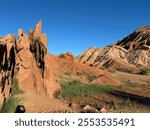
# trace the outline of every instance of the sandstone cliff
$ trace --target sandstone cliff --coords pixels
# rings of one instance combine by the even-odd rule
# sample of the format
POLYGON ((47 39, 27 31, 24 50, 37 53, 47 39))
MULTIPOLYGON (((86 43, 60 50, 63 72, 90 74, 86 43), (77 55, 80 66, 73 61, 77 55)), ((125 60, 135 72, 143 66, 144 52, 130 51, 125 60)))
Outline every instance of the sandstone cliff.
POLYGON ((55 93, 55 92, 59 91, 60 88, 58 83, 57 83, 54 75, 51 69, 50 64, 48 60, 47 41, 46 34, 42 34, 41 32, 42 26, 42 21, 39 21, 32 32, 32 30, 29 31, 29 34, 24 34, 22 30, 20 29, 19 28, 18 35, 18 40, 16 46, 17 53, 16 54, 16 66, 17 70, 16 75, 19 81, 20 85, 20 87, 30 88, 32 89, 34 88, 39 94, 48 96, 49 97, 53 97, 55 93))
POLYGON ((12 80, 14 75, 15 61, 15 45, 14 45, 16 42, 15 35, 7 35, 1 38, 0 39, 0 107, 2 104, 5 100, 5 99, 10 97, 11 96, 12 84, 12 80))
POLYGON ((35 27, 33 31, 31 29, 28 34, 25 34, 22 29, 18 29, 18 39, 17 41, 15 35, 8 35, 0 38, 0 107, 4 101, 11 96, 12 87, 12 83, 14 76, 18 79, 20 87, 23 88, 27 88, 32 89, 36 91, 41 95, 43 95, 51 98, 54 97, 57 92, 59 92, 60 88, 59 83, 58 84, 56 80, 57 80, 52 71, 50 63, 48 60, 47 41, 46 34, 42 34, 41 32, 42 26, 42 21, 39 21, 35 27))

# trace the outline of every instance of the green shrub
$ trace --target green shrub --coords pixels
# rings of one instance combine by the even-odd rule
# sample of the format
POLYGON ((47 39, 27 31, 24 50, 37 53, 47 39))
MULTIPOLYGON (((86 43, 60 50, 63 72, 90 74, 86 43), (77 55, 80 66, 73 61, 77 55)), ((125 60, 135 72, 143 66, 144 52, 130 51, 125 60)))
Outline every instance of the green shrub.
POLYGON ((91 81, 96 78, 94 75, 87 73, 89 72, 83 71, 81 72, 77 72, 77 75, 80 76, 85 76, 87 80, 91 81))
POLYGON ((82 83, 79 79, 75 79, 75 80, 69 82, 69 85, 78 85, 82 83))
POLYGON ((90 82, 96 78, 94 75, 88 75, 86 76, 87 78, 90 82))
POLYGON ((19 89, 19 84, 17 79, 15 77, 13 80, 12 91, 12 95, 14 95, 19 89))
POLYGON ((20 100, 18 98, 14 98, 14 95, 19 93, 23 93, 24 92, 20 89, 19 88, 19 84, 17 79, 15 77, 13 80, 12 88, 12 92, 11 93, 12 97, 6 100, 2 106, 1 110, 0 111, 2 113, 11 113, 15 112, 17 106, 20 105, 20 100))
POLYGON ((150 68, 145 67, 141 69, 140 72, 141 75, 148 75, 150 71, 150 68))
POLYGON ((11 98, 7 100, 6 100, 4 104, 3 105, 2 110, 1 108, 0 113, 14 113, 18 105, 20 105, 20 100, 16 98, 11 98))
POLYGON ((99 69, 105 70, 107 68, 105 66, 101 66, 99 69))
POLYGON ((95 96, 97 94, 101 93, 108 92, 112 91, 111 87, 106 85, 89 84, 82 83, 80 80, 73 80, 75 81, 67 82, 61 81, 61 95, 64 99, 69 98, 87 97, 95 96))
POLYGON ((19 88, 19 84, 17 79, 15 77, 13 80, 12 91, 12 93, 10 94, 14 95, 19 93, 23 93, 23 91, 19 88))
POLYGON ((111 73, 116 73, 116 70, 112 69, 107 70, 111 73))

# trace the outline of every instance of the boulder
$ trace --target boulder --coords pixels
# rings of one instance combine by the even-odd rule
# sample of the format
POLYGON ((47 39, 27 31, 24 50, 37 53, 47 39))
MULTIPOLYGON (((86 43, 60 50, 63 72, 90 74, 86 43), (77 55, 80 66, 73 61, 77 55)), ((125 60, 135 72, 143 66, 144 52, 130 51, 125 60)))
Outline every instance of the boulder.
POLYGON ((102 108, 101 108, 100 112, 103 113, 107 113, 108 112, 104 107, 102 108))
POLYGON ((87 105, 83 107, 83 109, 85 112, 92 113, 97 113, 99 111, 97 109, 89 105, 87 105))
POLYGON ((70 52, 66 52, 65 54, 61 54, 60 53, 59 58, 67 59, 65 60, 71 61, 75 61, 74 55, 70 52))

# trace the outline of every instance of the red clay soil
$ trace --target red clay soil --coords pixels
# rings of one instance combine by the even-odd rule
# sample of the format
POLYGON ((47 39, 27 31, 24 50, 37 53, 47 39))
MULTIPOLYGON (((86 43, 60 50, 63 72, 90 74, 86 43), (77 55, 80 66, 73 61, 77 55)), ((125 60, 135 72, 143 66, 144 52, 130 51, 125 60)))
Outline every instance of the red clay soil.
MULTIPOLYGON (((73 61, 62 58, 61 58, 58 56, 54 56, 50 54, 49 55, 49 61, 51 65, 51 68, 57 77, 59 76, 59 74, 63 72, 63 73, 70 72, 74 74, 75 75, 80 72, 84 72, 83 71, 95 77, 92 81, 89 82, 94 83, 108 84, 117 86, 121 84, 120 83, 119 80, 117 80, 111 76, 111 75, 108 71, 97 69, 99 68, 88 66, 90 65, 79 63, 75 60, 73 60, 73 61)), ((79 77, 78 75, 78 79, 79 78, 82 80, 83 77, 79 77)))

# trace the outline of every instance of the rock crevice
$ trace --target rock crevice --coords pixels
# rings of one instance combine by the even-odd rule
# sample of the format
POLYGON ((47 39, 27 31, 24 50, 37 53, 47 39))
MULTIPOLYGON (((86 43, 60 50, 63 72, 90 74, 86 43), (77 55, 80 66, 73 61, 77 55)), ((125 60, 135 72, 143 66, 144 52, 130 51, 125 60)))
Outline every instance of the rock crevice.
POLYGON ((105 66, 103 67, 109 66, 109 68, 114 68, 114 66, 119 69, 122 65, 123 68, 132 68, 136 69, 136 67, 142 66, 146 66, 150 67, 150 54, 149 56, 150 48, 150 26, 146 26, 139 28, 131 34, 121 40, 110 46, 109 46, 102 48, 96 48, 94 47, 87 50, 81 54, 77 57, 77 60, 82 63, 86 63, 92 66, 96 66, 99 68, 103 66, 105 66), (110 64, 110 60, 112 64, 110 64))
POLYGON ((5 36, 1 38, 0 39, 0 106, 2 106, 3 102, 8 98, 11 96, 12 84, 12 80, 14 75, 15 61, 15 46, 16 42, 15 35, 9 35, 5 36))
POLYGON ((60 89, 60 88, 59 84, 54 80, 56 79, 51 69, 50 64, 48 60, 47 41, 46 34, 42 34, 42 21, 39 21, 35 27, 33 31, 31 29, 28 34, 25 34, 22 29, 18 29, 18 38, 17 42, 16 39, 15 35, 8 35, 0 38, 0 106, 3 106, 2 105, 5 100, 5 99, 10 98, 11 94, 12 86, 12 82, 14 75, 14 73, 17 79, 18 79, 19 85, 21 88, 26 88, 33 89, 39 93, 41 95, 53 98, 56 92, 57 94, 60 89))

